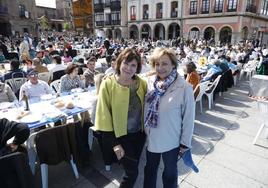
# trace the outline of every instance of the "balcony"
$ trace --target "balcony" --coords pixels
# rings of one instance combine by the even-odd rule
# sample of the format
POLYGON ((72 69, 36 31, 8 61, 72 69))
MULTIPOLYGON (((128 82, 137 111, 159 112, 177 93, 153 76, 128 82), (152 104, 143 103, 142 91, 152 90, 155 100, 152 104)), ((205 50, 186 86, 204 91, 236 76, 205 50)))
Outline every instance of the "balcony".
POLYGON ((103 12, 104 10, 104 4, 102 3, 97 3, 99 4, 94 4, 94 11, 97 12, 103 12))
POLYGON ((110 9, 111 7, 111 11, 120 11, 121 9, 121 1, 113 1, 112 0, 111 5, 110 9))
POLYGON ((248 6, 247 4, 246 11, 246 12, 257 13, 257 9, 256 5, 250 4, 248 6))
POLYGON ((132 20, 136 20, 136 15, 134 14, 135 15, 131 15, 130 18, 132 20))
POLYGON ((201 14, 209 14, 209 10, 204 10, 206 11, 201 11, 201 14))
POLYGON ((176 18, 178 15, 177 11, 172 11, 171 14, 171 18, 176 18))
POLYGON ((197 10, 190 10, 189 14, 192 15, 196 15, 197 14, 197 10))
POLYGON ((8 14, 8 8, 9 7, 5 6, 0 5, 0 14, 8 14))
POLYGON ((144 13, 143 16, 143 20, 148 20, 149 19, 149 15, 146 13, 144 13))
POLYGON ((121 25, 121 20, 112 20, 112 25, 121 25))
POLYGON ((106 20, 105 23, 105 25, 112 25, 112 21, 110 20, 106 20))
POLYGON ((223 9, 221 8, 215 8, 214 11, 214 13, 222 13, 223 11, 223 9))
POLYGON ((111 5, 111 1, 110 0, 106 0, 105 3, 105 7, 110 7, 111 5))
POLYGON ((227 12, 236 12, 237 10, 236 6, 235 8, 227 8, 227 12))
POLYGON ((161 12, 157 12, 156 15, 156 19, 161 19, 162 17, 162 13, 161 12))
POLYGON ((104 21, 96 21, 95 24, 96 22, 96 26, 101 27, 99 26, 104 26, 104 21))

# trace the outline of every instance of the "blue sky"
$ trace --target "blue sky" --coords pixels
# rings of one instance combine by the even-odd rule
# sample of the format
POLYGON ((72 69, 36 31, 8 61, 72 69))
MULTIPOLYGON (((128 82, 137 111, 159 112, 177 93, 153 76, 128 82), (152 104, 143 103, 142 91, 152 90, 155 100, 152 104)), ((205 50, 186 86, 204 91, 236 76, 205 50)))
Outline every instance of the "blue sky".
POLYGON ((56 8, 56 0, 35 0, 37 6, 47 7, 52 8, 56 8))

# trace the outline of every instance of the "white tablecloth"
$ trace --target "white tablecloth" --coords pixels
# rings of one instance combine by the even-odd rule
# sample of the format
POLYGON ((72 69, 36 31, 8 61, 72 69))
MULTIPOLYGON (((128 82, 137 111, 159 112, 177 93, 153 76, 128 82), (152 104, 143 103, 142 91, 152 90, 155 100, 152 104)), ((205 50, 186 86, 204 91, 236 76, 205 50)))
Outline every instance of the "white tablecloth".
POLYGON ((267 97, 268 99, 268 76, 264 75, 254 75, 251 80, 250 83, 249 95, 256 97, 267 97))

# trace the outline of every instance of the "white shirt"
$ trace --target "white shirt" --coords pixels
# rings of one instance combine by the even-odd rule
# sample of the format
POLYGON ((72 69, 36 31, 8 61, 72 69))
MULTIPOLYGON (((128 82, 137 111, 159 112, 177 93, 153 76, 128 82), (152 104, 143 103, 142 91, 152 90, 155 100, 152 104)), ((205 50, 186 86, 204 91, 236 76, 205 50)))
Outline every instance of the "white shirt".
POLYGON ((52 90, 51 89, 47 83, 39 79, 37 84, 33 84, 29 81, 28 81, 21 86, 19 98, 21 100, 23 96, 23 91, 25 91, 25 94, 28 96, 29 100, 41 99, 40 98, 41 96, 45 94, 52 94, 52 90))
POLYGON ((53 78, 53 73, 59 71, 67 69, 66 68, 66 66, 62 64, 56 64, 52 67, 48 66, 50 77, 51 81, 53 79, 52 76, 53 78))
POLYGON ((105 72, 106 76, 107 75, 115 73, 115 71, 111 66, 110 68, 108 68, 105 72))

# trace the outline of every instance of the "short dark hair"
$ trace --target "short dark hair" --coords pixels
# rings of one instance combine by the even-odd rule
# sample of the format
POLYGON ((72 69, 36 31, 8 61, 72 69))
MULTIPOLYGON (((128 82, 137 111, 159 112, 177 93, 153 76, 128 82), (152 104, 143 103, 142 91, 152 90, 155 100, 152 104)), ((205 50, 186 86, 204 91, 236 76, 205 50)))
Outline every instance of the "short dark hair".
POLYGON ((87 61, 87 62, 92 61, 96 62, 97 60, 95 56, 92 56, 88 58, 87 61))
POLYGON ((71 74, 74 70, 75 69, 80 67, 76 64, 72 64, 68 66, 65 71, 67 75, 68 74, 71 74))
POLYGON ((20 63, 18 60, 12 60, 10 64, 12 70, 15 70, 19 69, 20 63))
POLYGON ((133 61, 131 60, 136 60, 137 62, 137 67, 136 74, 139 74, 141 71, 142 66, 141 63, 141 58, 139 54, 138 54, 136 50, 129 48, 127 48, 125 49, 121 52, 116 60, 116 66, 115 71, 119 76, 120 74, 120 68, 121 64, 123 61, 128 62, 133 61))
POLYGON ((61 58, 59 55, 55 55, 52 57, 56 62, 56 64, 61 64, 62 63, 61 58))
POLYGON ((197 67, 196 67, 195 63, 191 62, 186 65, 186 70, 188 74, 189 74, 194 71, 195 71, 197 67))

